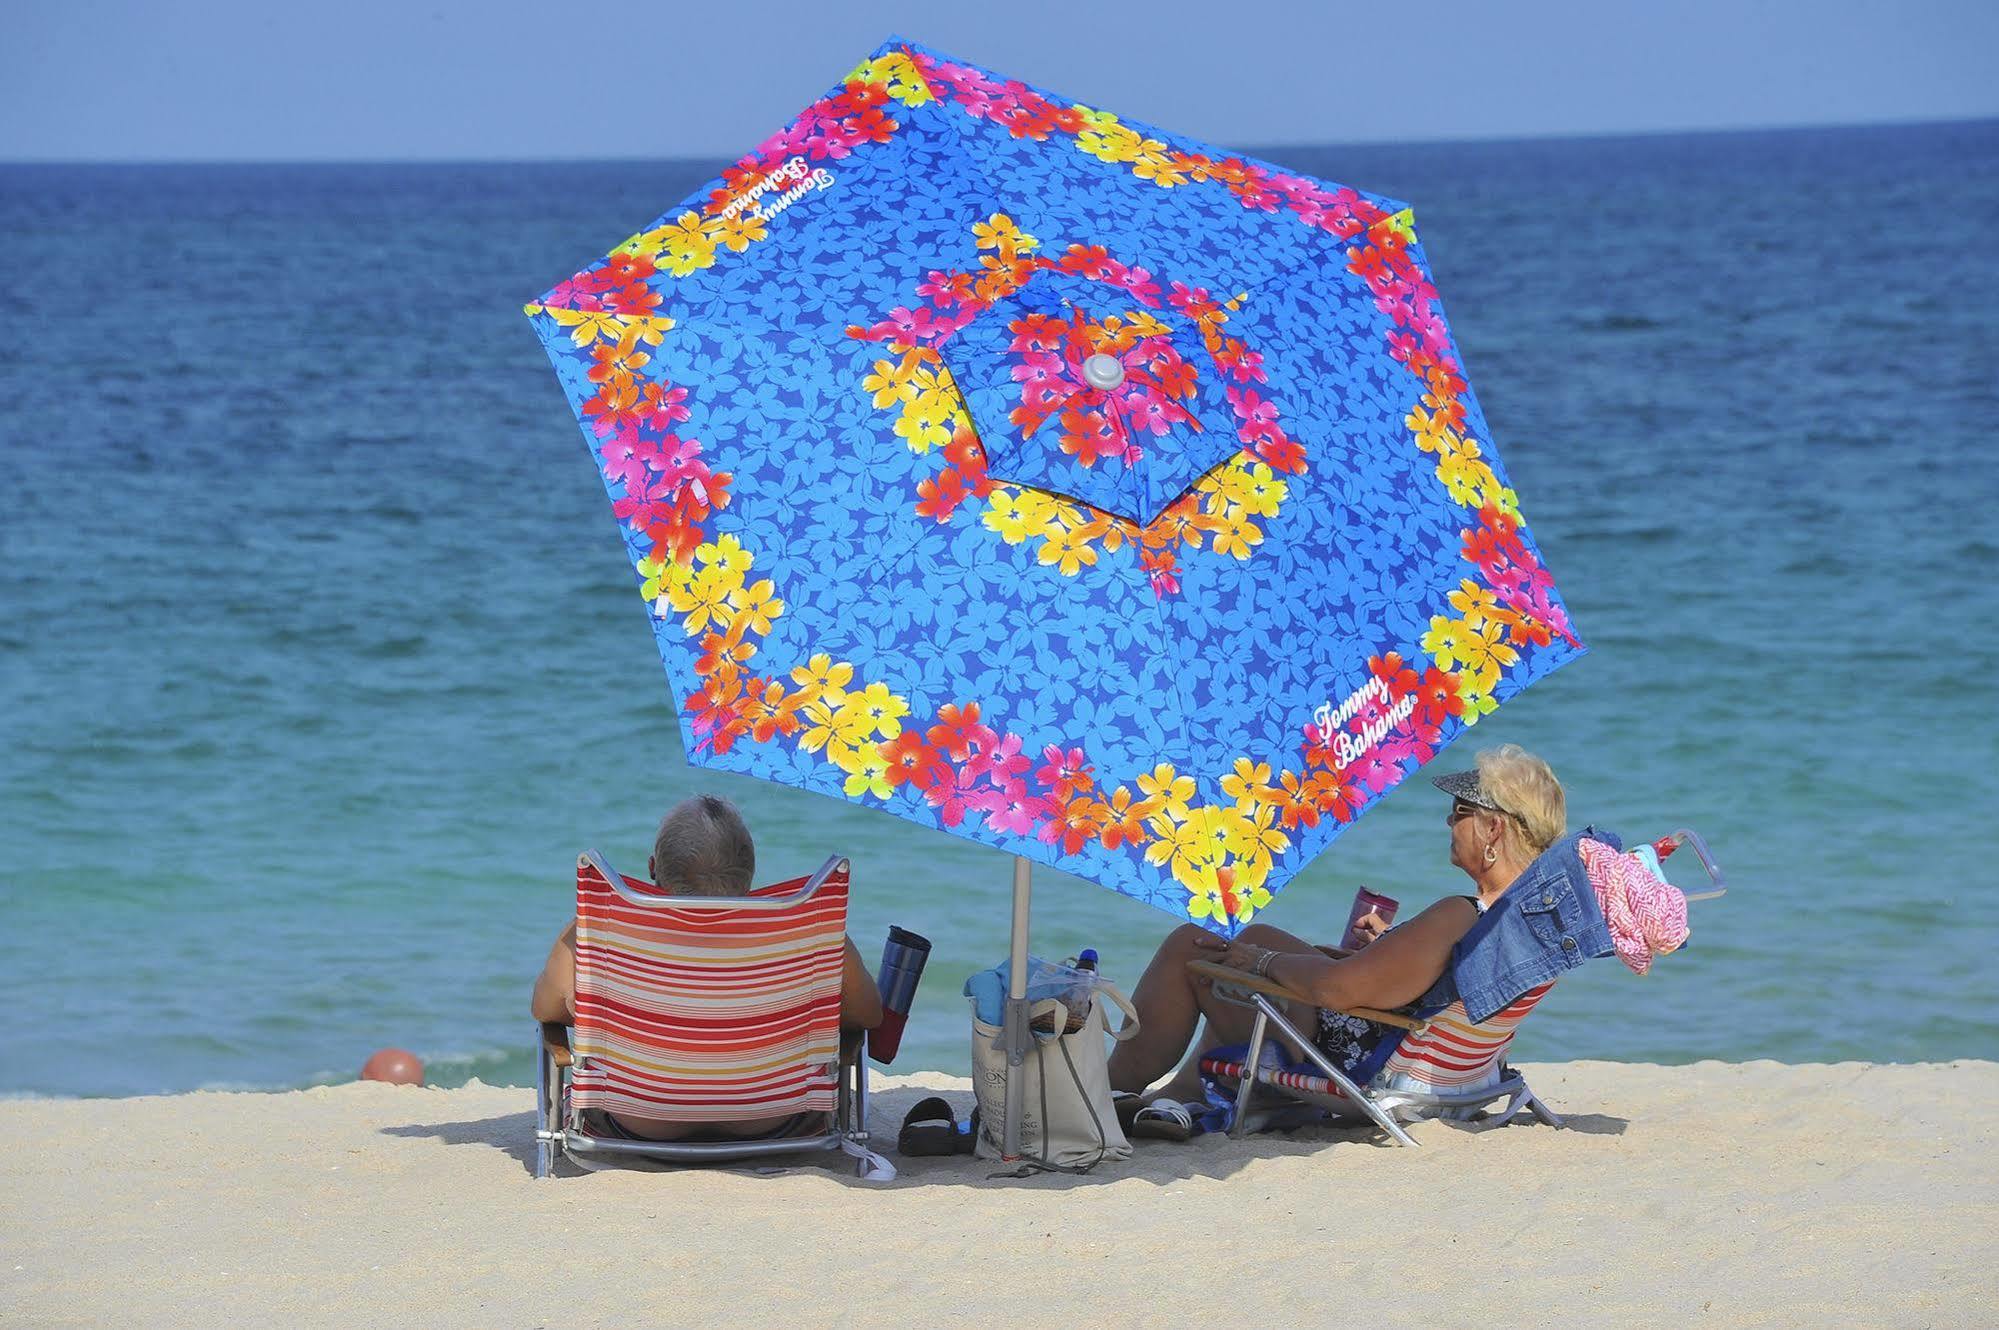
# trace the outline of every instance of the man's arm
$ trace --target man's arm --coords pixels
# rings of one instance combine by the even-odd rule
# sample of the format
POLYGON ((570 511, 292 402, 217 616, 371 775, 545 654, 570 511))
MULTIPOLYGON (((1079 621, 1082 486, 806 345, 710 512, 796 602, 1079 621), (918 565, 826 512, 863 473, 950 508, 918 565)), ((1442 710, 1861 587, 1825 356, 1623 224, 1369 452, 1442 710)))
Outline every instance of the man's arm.
POLYGON ((531 1002, 531 1014, 536 1021, 573 1024, 575 1019, 575 1002, 576 924, 574 919, 554 943, 545 966, 535 982, 531 1002))
POLYGON ((881 999, 874 979, 867 969, 854 943, 849 938, 844 940, 840 1026, 846 1029, 873 1029, 882 1022, 881 999))

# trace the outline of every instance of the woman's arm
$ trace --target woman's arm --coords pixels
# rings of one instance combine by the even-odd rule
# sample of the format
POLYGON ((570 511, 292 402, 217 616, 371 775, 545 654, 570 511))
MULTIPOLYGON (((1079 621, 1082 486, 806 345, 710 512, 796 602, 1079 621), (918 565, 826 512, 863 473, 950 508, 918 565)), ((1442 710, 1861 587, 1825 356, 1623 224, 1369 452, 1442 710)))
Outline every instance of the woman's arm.
POLYGON ((543 970, 536 980, 531 1001, 531 1014, 536 1021, 573 1024, 575 1019, 575 1002, 576 924, 574 919, 554 943, 543 970))
MULTIPOLYGON (((1304 953, 1277 953, 1264 972, 1273 980, 1308 996, 1317 1006, 1337 1010, 1357 1008, 1393 1009, 1413 1001, 1430 988, 1447 966, 1452 948, 1478 919, 1476 909, 1464 898, 1450 897, 1433 904, 1411 920, 1386 933, 1366 947, 1339 959, 1304 953)), ((1236 955, 1239 945, 1231 948, 1229 964, 1245 967, 1236 955)), ((1250 964, 1258 949, 1250 946, 1250 964)))
POLYGON ((866 968, 856 947, 849 938, 844 941, 840 1024, 843 1029, 873 1029, 880 1025, 882 1018, 881 1000, 875 980, 866 968))

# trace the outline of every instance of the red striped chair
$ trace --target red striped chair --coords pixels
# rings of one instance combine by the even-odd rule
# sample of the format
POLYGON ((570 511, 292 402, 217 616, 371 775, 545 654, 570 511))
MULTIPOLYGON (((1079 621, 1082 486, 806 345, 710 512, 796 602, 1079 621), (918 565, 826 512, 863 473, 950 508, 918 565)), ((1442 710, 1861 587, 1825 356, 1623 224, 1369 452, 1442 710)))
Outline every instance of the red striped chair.
POLYGON ((742 1159, 809 1151, 847 1150, 866 1177, 880 1160, 865 1148, 866 1074, 858 1039, 843 1047, 838 1023, 849 882, 849 862, 835 855, 810 876, 757 889, 746 897, 663 896, 652 884, 617 875, 595 851, 580 856, 577 869, 576 1014, 574 1029, 543 1027, 538 1076, 537 1177, 548 1177, 556 1150, 587 1167, 593 1157, 639 1157, 684 1162, 742 1159), (686 1124, 697 1136, 703 1124, 806 1115, 806 1131, 773 1139, 634 1140, 607 1127, 600 1113, 686 1124))
POLYGON ((1266 1086, 1282 1098, 1314 1104, 1335 1116, 1372 1120, 1403 1145, 1415 1144, 1399 1123, 1422 1118, 1470 1119, 1503 1098, 1496 1123, 1509 1123, 1523 1111, 1554 1127, 1563 1121, 1536 1097, 1519 1071, 1504 1059, 1518 1026, 1552 988, 1552 981, 1530 990, 1480 1024, 1471 1022, 1461 1000, 1423 1019, 1363 1008, 1348 1014, 1405 1031, 1389 1059, 1365 1086, 1358 1086, 1293 1026, 1277 1001, 1310 1005, 1310 999, 1261 977, 1206 962, 1193 962, 1189 967, 1216 981, 1215 993, 1255 1008, 1257 1015, 1249 1045, 1241 1058, 1205 1057, 1200 1064, 1203 1073, 1238 1091, 1232 1135, 1255 1125, 1250 1100, 1256 1086, 1266 1086), (1266 1065, 1262 1053, 1272 1022, 1321 1074, 1266 1065))

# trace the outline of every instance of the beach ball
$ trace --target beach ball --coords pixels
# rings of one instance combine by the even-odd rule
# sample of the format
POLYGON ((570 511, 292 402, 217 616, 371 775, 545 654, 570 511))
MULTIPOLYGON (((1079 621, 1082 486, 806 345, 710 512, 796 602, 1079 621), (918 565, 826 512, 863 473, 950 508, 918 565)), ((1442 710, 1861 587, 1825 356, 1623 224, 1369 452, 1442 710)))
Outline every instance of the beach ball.
POLYGON ((409 1051, 398 1048, 384 1048, 369 1057, 360 1072, 360 1079, 399 1084, 420 1085, 424 1084, 424 1068, 421 1059, 409 1051))

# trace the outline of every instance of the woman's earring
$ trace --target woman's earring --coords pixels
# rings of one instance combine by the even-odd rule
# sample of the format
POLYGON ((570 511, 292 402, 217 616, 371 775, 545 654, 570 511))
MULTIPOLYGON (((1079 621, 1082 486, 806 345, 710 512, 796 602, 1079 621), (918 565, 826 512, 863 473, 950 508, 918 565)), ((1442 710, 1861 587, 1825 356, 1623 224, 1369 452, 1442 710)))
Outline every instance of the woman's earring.
POLYGON ((1488 866, 1492 865, 1496 860, 1497 851, 1495 846, 1490 845, 1485 849, 1484 859, 1484 863, 1488 866))

